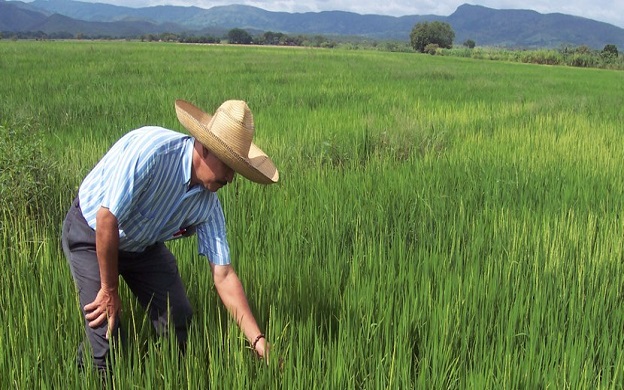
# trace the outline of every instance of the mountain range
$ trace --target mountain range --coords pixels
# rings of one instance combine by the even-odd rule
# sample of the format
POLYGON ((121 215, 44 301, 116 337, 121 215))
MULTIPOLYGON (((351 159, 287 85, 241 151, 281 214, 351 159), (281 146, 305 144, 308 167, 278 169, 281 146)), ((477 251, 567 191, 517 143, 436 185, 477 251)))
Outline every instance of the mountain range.
POLYGON ((469 39, 481 46, 494 46, 516 48, 548 48, 585 45, 600 50, 607 44, 613 44, 620 48, 624 47, 624 29, 602 22, 580 17, 557 13, 543 14, 529 10, 499 10, 475 5, 463 4, 450 16, 426 15, 413 15, 398 17, 379 15, 363 15, 349 12, 333 11, 298 13, 273 12, 254 7, 241 5, 218 6, 207 9, 197 7, 163 6, 135 8, 99 3, 91 3, 69 0, 37 0, 30 2, 0 0, 0 31, 7 33, 40 31, 47 34, 65 32, 74 35, 81 33, 88 36, 130 37, 167 32, 222 36, 234 28, 242 28, 254 34, 270 31, 294 35, 298 34, 355 37, 378 40, 409 41, 409 35, 413 27, 420 22, 440 21, 449 23, 456 34, 455 41, 456 46, 469 39))

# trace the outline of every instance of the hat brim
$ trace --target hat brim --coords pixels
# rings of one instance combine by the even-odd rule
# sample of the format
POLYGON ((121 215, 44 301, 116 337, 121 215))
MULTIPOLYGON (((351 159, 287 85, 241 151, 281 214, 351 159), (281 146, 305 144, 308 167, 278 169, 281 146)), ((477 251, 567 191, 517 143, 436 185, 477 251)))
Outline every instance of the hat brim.
POLYGON ((279 179, 279 173, 276 167, 270 158, 256 145, 252 142, 247 156, 242 156, 238 153, 234 152, 223 140, 210 131, 209 126, 212 117, 201 110, 189 102, 182 100, 176 100, 175 105, 177 115, 180 122, 190 133, 195 138, 204 146, 216 155, 221 161, 246 178, 257 183, 264 184, 271 184, 276 183, 279 179))

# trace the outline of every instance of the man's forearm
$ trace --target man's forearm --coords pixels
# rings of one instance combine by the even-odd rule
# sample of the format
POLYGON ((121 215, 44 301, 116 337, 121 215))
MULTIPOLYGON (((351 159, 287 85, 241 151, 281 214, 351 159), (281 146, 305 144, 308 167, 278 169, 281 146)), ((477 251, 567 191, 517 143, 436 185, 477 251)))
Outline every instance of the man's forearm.
POLYGON ((217 290, 223 303, 248 339, 253 340, 260 332, 259 328, 250 308, 242 286, 237 276, 230 275, 228 279, 217 290))
POLYGON ((213 276, 215 279, 215 286, 220 297, 224 305, 235 320, 242 331, 251 343, 261 332, 254 316, 251 310, 242 285, 236 273, 228 265, 228 272, 222 272, 213 270, 213 276))
POLYGON ((101 284, 101 288, 108 291, 113 290, 117 290, 119 277, 118 270, 118 259, 119 237, 118 223, 116 218, 107 208, 101 207, 96 216, 96 249, 100 272, 101 284))

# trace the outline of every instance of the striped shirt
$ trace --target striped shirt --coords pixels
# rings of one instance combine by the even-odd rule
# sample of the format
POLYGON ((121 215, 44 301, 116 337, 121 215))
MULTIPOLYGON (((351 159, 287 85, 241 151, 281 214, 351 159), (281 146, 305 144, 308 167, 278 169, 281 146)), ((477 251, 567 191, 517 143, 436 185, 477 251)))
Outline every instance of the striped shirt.
POLYGON ((198 251, 216 265, 230 264, 229 248, 226 236, 224 215, 216 193, 211 192, 198 185, 190 187, 194 138, 160 127, 148 126, 130 132, 117 141, 109 151, 86 177, 79 189, 79 199, 84 218, 93 229, 97 229, 96 214, 101 207, 108 208, 118 221, 120 242, 119 249, 125 251, 140 252, 150 245, 175 238, 187 229, 196 228, 198 236, 198 251))

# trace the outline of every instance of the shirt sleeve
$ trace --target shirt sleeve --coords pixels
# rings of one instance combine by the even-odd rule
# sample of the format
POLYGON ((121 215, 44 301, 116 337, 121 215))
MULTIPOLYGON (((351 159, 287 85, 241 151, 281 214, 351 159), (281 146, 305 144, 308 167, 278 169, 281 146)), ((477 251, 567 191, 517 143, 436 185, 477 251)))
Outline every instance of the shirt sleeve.
POLYGON ((199 254, 207 257, 210 262, 216 265, 225 265, 230 264, 230 254, 229 247, 226 235, 225 220, 221 205, 217 198, 216 203, 213 208, 209 219, 197 227, 198 248, 199 254))

